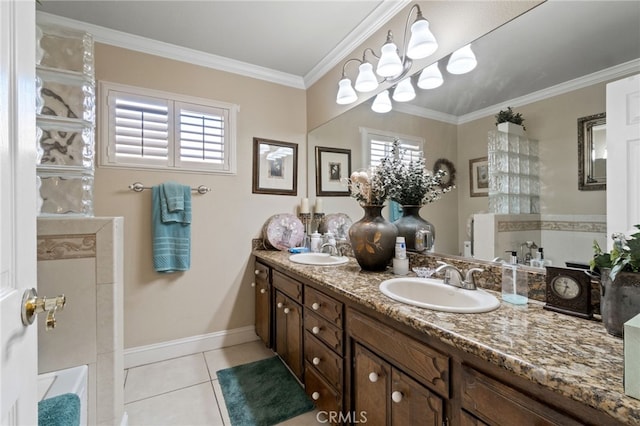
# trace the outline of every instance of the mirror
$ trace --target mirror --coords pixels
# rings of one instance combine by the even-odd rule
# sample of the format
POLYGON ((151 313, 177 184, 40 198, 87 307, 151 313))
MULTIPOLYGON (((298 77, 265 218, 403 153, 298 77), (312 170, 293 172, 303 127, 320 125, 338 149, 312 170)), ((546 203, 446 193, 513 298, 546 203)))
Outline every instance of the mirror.
POLYGON ((578 118, 578 168, 579 190, 606 190, 606 158, 607 154, 606 143, 606 113, 602 113, 578 118))
MULTIPOLYGON (((371 99, 308 133, 308 197, 315 197, 315 146, 351 149, 353 171, 365 167, 361 128, 424 138, 428 167, 441 158, 451 161, 456 169, 456 189, 435 203, 423 207, 420 215, 435 225, 437 232, 435 252, 451 255, 463 255, 466 241, 471 239, 471 218, 474 213, 489 212, 488 196, 470 197, 468 160, 487 156, 487 133, 496 129, 494 115, 508 105, 524 115, 527 136, 538 140, 540 148, 540 216, 519 223, 523 232, 502 243, 516 250, 526 241, 531 240, 544 247, 545 257, 557 265, 591 256, 593 240, 606 241, 606 191, 580 191, 574 179, 577 173, 576 119, 602 113, 606 108, 606 83, 640 72, 640 39, 636 36, 640 23, 640 2, 582 2, 579 9, 569 2, 548 1, 472 43, 478 62, 477 68, 469 74, 455 76, 446 74, 443 60, 439 65, 446 82, 440 87, 429 91, 415 89, 418 95, 410 105, 394 103, 392 111, 384 115, 371 112, 371 99), (546 231, 536 230, 535 238, 526 235, 533 222, 540 228, 562 228, 551 237, 539 237, 546 231), (585 250, 581 253, 563 246, 569 241, 585 250), (588 21, 595 26, 584 26, 588 21)), ((362 217, 362 210, 354 199, 347 197, 324 198, 325 211, 347 213, 354 221, 362 217)))

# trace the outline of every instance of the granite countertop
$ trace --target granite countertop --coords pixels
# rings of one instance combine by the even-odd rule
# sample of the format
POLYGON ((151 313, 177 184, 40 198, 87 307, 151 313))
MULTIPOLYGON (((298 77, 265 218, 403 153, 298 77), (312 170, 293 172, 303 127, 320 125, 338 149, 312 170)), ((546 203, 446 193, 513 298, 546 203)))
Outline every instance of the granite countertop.
POLYGON ((502 303, 496 311, 479 314, 459 314, 434 311, 397 302, 383 295, 377 287, 383 280, 395 277, 391 272, 380 273, 364 272, 352 257, 346 265, 323 267, 296 264, 288 260, 289 252, 256 250, 252 253, 257 257, 295 273, 362 305, 372 309, 452 346, 488 361, 518 376, 528 379, 563 395, 605 412, 624 423, 640 425, 640 401, 625 395, 623 385, 624 364, 623 359, 623 340, 608 334, 601 322, 585 320, 545 310, 542 303, 531 299, 525 307, 502 303))

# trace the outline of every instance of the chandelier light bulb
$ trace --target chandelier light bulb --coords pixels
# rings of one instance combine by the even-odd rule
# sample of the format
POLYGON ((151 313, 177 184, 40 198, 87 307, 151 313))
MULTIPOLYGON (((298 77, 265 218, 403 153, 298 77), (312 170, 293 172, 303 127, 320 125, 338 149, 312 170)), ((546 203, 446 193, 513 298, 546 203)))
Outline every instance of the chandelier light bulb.
POLYGON ((407 102, 413 100, 416 96, 415 91, 411 82, 411 78, 408 77, 401 81, 396 87, 393 94, 393 99, 398 102, 407 102))
POLYGON ((359 73, 356 80, 355 85, 355 90, 362 93, 374 91, 378 86, 378 82, 373 70, 372 64, 365 62, 359 66, 359 73))
POLYGON ((371 108, 374 112, 381 113, 385 113, 391 111, 392 107, 391 101, 389 97, 389 93, 388 90, 384 90, 384 91, 378 94, 374 100, 371 108))
POLYGON ((418 80, 417 86, 422 89, 433 89, 438 87, 443 84, 443 77, 441 72, 438 66, 438 62, 437 62, 425 68, 421 73, 418 80))
POLYGON ((430 55, 436 51, 438 47, 437 41, 429 28, 429 22, 420 16, 411 26, 411 37, 408 44, 407 52, 407 56, 412 59, 421 59, 430 55))
POLYGON ((381 56, 378 63, 376 71, 377 74, 382 77, 391 77, 399 75, 403 69, 403 65, 397 51, 397 47, 395 43, 393 43, 390 31, 386 42, 381 49, 381 56))
POLYGON ((339 83, 339 87, 336 100, 336 104, 345 105, 355 102, 357 99, 357 95, 355 91, 351 85, 351 80, 348 78, 343 78, 339 83))
POLYGON ((469 44, 455 51, 451 56, 447 65, 447 71, 452 74, 464 74, 471 71, 476 67, 477 63, 476 57, 471 49, 471 45, 469 44))

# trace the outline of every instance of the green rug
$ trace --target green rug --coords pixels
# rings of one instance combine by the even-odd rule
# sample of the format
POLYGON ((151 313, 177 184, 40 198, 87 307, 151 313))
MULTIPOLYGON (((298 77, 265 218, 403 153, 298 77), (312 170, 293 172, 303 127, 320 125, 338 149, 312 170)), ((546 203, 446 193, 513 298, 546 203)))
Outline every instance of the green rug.
POLYGON ((217 374, 231 422, 233 426, 270 426, 312 410, 314 405, 295 378, 277 356, 271 358, 218 371, 217 374))

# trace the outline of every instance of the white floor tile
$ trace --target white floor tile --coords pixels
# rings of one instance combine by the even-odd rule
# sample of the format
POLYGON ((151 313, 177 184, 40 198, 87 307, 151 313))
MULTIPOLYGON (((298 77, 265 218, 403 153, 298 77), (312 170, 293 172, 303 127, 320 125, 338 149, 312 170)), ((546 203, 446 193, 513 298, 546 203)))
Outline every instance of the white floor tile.
POLYGON ((125 387, 125 403, 128 403, 205 382, 209 382, 210 378, 202 352, 196 354, 173 359, 128 369, 127 380, 125 387))
POLYGON ((224 424, 216 402, 211 382, 201 384, 163 394, 158 396, 131 403, 125 405, 125 410, 128 414, 128 425, 133 426, 173 426, 182 425, 197 426, 202 425, 215 426, 224 424))
POLYGON ((275 355, 271 350, 265 347, 262 341, 258 340, 247 343, 220 349, 206 352, 204 354, 212 379, 217 379, 215 373, 219 370, 260 360, 271 357, 275 355))
POLYGON ((212 382, 215 395, 217 401, 219 405, 220 411, 223 421, 225 425, 231 425, 230 419, 224 398, 221 387, 218 380, 213 380, 212 382))

